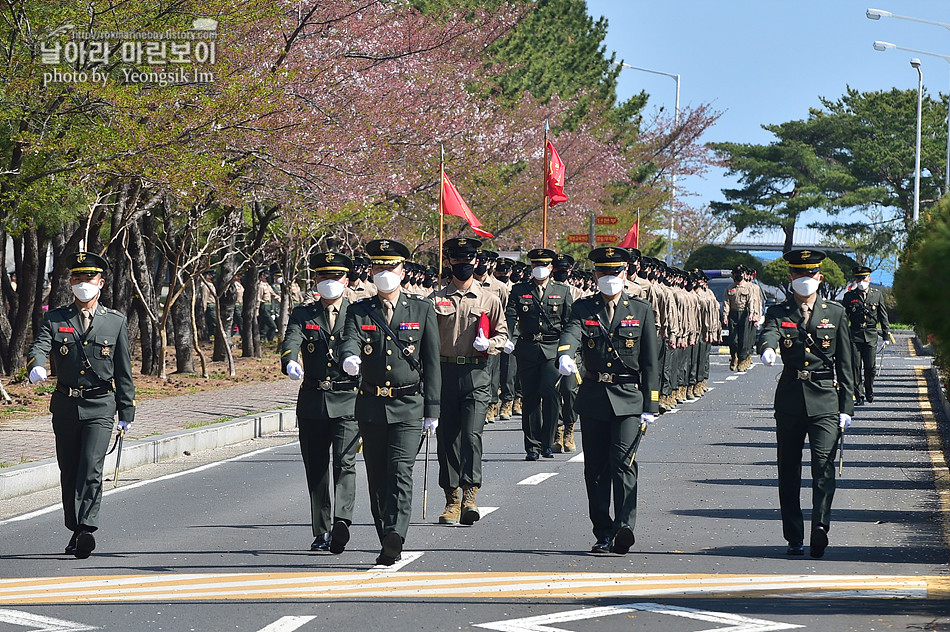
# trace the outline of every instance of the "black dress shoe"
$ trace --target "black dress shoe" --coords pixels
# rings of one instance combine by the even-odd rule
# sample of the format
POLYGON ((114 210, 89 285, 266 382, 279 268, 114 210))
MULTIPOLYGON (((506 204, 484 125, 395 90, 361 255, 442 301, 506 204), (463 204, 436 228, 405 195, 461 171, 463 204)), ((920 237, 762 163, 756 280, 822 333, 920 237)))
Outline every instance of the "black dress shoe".
POLYGON ((804 548, 803 543, 799 543, 789 543, 786 551, 786 555, 791 556, 804 556, 804 548))
POLYGON ((328 550, 334 554, 341 554, 344 550, 350 538, 349 528, 345 521, 341 520, 334 521, 329 537, 328 550))
POLYGON ((822 558, 829 541, 826 528, 821 525, 817 525, 812 529, 809 551, 810 556, 813 558, 822 558))
POLYGON ((860 405, 864 405, 865 401, 863 397, 857 397, 855 401, 855 405, 860 406, 860 405))
POLYGON ((538 452, 531 451, 526 454, 525 461, 538 461, 540 457, 538 452))
POLYGON ((328 551, 330 546, 330 533, 325 533, 317 537, 313 542, 310 547, 310 551, 328 551))
POLYGON ((76 551, 76 544, 78 536, 78 531, 74 532, 65 549, 65 555, 75 555, 76 551))
POLYGON ((611 539, 607 537, 598 538, 598 539, 591 549, 591 553, 606 554, 610 552, 611 546, 611 539))
POLYGON ((614 538, 613 552, 622 555, 627 554, 635 541, 635 537, 632 530, 629 526, 623 525, 617 532, 614 538))
POLYGON ((85 559, 89 557, 91 553, 96 547, 95 539, 91 531, 79 531, 76 540, 76 546, 74 554, 77 559, 85 559))
POLYGON ((542 450, 541 456, 545 458, 554 458, 554 453, 552 448, 551 447, 547 447, 542 450))
POLYGON ((376 560, 376 565, 381 565, 390 566, 401 559, 402 544, 403 544, 401 536, 395 532, 391 532, 382 538, 382 548, 380 554, 376 560))
POLYGON ((866 397, 866 401, 869 403, 873 403, 874 401, 874 395, 869 393, 866 397))

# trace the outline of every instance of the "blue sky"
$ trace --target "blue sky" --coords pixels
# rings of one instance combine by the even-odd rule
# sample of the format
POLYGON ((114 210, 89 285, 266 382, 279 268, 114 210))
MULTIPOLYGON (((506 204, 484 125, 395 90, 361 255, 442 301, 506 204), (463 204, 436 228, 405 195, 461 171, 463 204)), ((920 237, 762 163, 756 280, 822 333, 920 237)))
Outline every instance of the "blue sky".
MULTIPOLYGON (((945 0, 662 0, 587 0, 589 14, 608 18, 607 50, 631 65, 681 75, 680 108, 707 103, 723 114, 704 139, 708 142, 723 141, 767 144, 775 139, 760 125, 807 118, 809 108, 820 106, 819 97, 837 99, 850 86, 861 91, 917 88, 917 74, 908 61, 920 56, 926 92, 947 94, 950 83, 950 64, 942 59, 895 50, 880 52, 871 48, 874 40, 887 41, 901 46, 950 56, 950 29, 893 18, 870 20, 864 15, 869 7, 927 20, 950 23, 950 3, 945 0)), ((643 89, 650 94, 647 115, 662 107, 672 112, 675 99, 675 81, 668 77, 627 69, 619 77, 618 96, 623 100, 643 89)), ((697 195, 689 203, 698 206, 724 198, 720 192, 736 183, 716 168, 703 179, 680 179, 677 185, 697 195)), ((889 273, 873 280, 890 284, 889 273)))

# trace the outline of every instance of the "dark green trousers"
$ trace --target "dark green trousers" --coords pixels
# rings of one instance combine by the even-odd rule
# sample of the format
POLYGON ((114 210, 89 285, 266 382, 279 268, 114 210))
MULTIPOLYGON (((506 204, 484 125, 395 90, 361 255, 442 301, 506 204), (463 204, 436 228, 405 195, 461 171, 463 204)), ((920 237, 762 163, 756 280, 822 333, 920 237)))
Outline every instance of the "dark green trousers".
POLYGON ((523 358, 518 358, 518 374, 523 388, 523 404, 522 427, 524 435, 524 445, 526 452, 541 452, 543 448, 553 447, 559 413, 559 396, 557 388, 559 374, 554 360, 543 359, 530 361, 523 358))
POLYGON ((356 490, 356 461, 359 435, 356 421, 352 418, 328 419, 298 418, 298 433, 302 458, 305 468, 311 506, 312 530, 315 537, 328 533, 332 525, 331 514, 330 469, 332 459, 333 499, 333 520, 344 520, 349 526, 352 522, 356 490))
POLYGON ((413 488, 412 473, 422 434, 423 420, 420 418, 406 421, 383 423, 359 420, 358 425, 363 441, 363 453, 367 476, 371 511, 380 542, 388 533, 397 532, 405 541, 410 521, 413 488))
POLYGON ((776 412, 777 452, 779 494, 784 536, 789 543, 804 543, 804 526, 801 505, 802 455, 805 437, 808 437, 811 454, 812 498, 811 527, 819 525, 830 528, 831 506, 835 491, 835 460, 839 427, 838 413, 814 417, 784 415, 776 412))
POLYGON ((485 364, 458 365, 449 363, 442 363, 442 383, 440 417, 436 433, 438 441, 437 451, 439 464, 439 486, 444 489, 453 489, 463 486, 482 487, 482 437, 489 400, 490 382, 491 377, 485 364))
POLYGON ((638 464, 630 459, 639 441, 639 415, 617 417, 610 415, 608 407, 607 416, 581 411, 581 436, 584 455, 584 474, 589 504, 589 513, 593 528, 593 533, 596 538, 612 537, 620 527, 626 525, 633 529, 636 521, 638 464), (614 518, 610 516, 611 500, 613 500, 614 518))
POLYGON ((498 404, 499 398, 501 371, 501 359, 498 353, 487 358, 487 370, 490 378, 489 393, 489 404, 498 404))
POLYGON ((81 527, 90 531, 98 529, 98 516, 102 493, 102 484, 104 461, 111 437, 114 423, 113 418, 102 418, 79 420, 78 412, 74 418, 54 414, 52 422, 55 437, 57 461, 59 465, 65 525, 71 531, 76 531, 81 527))
MULTIPOLYGON (((558 388, 560 399, 560 409, 558 425, 570 428, 574 427, 577 414, 574 409, 575 401, 577 393, 579 387, 575 375, 561 376, 558 388)), ((582 370, 579 363, 578 371, 582 370)))
POLYGON ((855 390, 855 396, 864 398, 868 395, 873 396, 873 385, 876 369, 876 360, 877 346, 876 342, 856 342, 852 341, 853 370, 855 390))
POLYGON ((500 397, 501 401, 512 401, 516 398, 522 396, 521 387, 517 375, 517 358, 512 354, 502 353, 500 361, 500 397))

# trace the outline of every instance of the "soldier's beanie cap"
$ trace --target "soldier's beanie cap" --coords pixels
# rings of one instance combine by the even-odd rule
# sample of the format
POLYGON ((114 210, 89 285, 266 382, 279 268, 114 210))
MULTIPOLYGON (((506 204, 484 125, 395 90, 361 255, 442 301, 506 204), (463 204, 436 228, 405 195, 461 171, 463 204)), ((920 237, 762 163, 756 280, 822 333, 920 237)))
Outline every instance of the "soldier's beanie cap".
POLYGON ((88 273, 97 273, 102 274, 109 270, 109 265, 106 259, 94 253, 81 251, 67 256, 66 262, 71 274, 88 273))
POLYGON ((329 273, 336 272, 338 273, 350 271, 353 267, 353 261, 348 257, 340 253, 330 252, 322 252, 311 256, 311 266, 314 272, 319 273, 324 272, 329 273))
POLYGON ((457 237, 445 241, 443 247, 449 258, 470 258, 478 252, 482 245, 481 240, 463 237, 457 237))
POLYGON ((630 254, 625 248, 612 247, 602 247, 592 250, 588 255, 588 259, 594 264, 594 268, 600 272, 616 272, 621 271, 630 262, 630 254))
POLYGON ((872 269, 866 266, 857 266, 852 268, 852 272, 855 277, 864 277, 868 276, 872 273, 872 269))
POLYGON ((365 249, 370 259, 372 264, 381 265, 396 265, 404 262, 411 257, 411 251, 407 246, 397 241, 388 239, 376 239, 367 243, 365 249))
POLYGON ((813 272, 820 268, 822 260, 826 258, 826 253, 820 250, 802 249, 789 251, 782 256, 788 263, 790 268, 794 271, 803 272, 813 272))
POLYGON ((557 253, 553 250, 546 248, 536 248, 528 251, 528 259, 534 264, 538 264, 542 265, 553 264, 557 258, 557 253))
POLYGON ((627 250, 631 257, 631 262, 641 261, 642 257, 641 251, 637 248, 629 247, 627 250))
POLYGON ((574 265, 575 259, 571 255, 567 254, 558 254, 557 260, 554 267, 562 269, 567 269, 574 265))

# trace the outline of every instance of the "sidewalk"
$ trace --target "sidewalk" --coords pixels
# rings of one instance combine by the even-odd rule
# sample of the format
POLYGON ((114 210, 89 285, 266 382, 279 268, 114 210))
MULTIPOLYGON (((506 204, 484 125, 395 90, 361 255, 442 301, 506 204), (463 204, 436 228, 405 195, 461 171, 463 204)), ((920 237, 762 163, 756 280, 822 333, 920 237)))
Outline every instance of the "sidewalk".
MULTIPOLYGON (((276 429, 289 429, 297 425, 293 414, 299 382, 283 379, 273 382, 234 386, 182 396, 142 401, 137 403, 135 420, 125 438, 122 463, 134 468, 135 463, 127 452, 137 443, 153 443, 153 459, 157 461, 162 450, 157 444, 160 439, 180 445, 183 435, 209 434, 212 430, 221 434, 230 434, 236 442, 248 438, 228 427, 242 424, 250 426, 251 438, 273 430, 271 424, 265 429, 255 414, 285 409, 288 415, 277 415, 276 429), (232 424, 222 423, 234 419, 232 424)), ((30 478, 31 490, 58 485, 58 475, 55 465, 55 443, 50 414, 44 416, 0 422, 0 462, 6 465, 0 469, 0 499, 15 496, 11 481, 16 478, 30 478), (50 473, 55 474, 49 483, 50 473)), ((222 445, 231 438, 204 439, 202 443, 222 445)))

